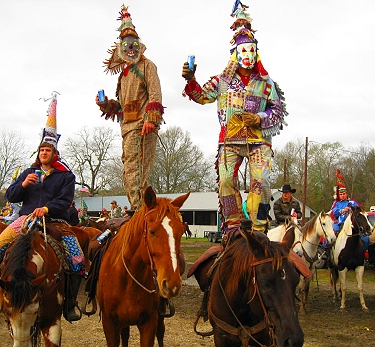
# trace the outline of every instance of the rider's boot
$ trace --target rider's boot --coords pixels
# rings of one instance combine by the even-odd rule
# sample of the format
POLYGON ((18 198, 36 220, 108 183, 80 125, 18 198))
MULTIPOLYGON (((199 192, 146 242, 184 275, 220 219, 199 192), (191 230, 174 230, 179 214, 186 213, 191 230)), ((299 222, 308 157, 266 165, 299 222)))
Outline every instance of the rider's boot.
POLYGON ((71 273, 69 276, 69 283, 67 293, 66 313, 64 309, 64 316, 66 320, 70 322, 73 321, 77 321, 81 319, 82 314, 78 306, 78 304, 76 300, 78 292, 80 287, 81 279, 81 275, 75 273, 71 273), (79 314, 76 313, 76 306, 79 311, 79 314))

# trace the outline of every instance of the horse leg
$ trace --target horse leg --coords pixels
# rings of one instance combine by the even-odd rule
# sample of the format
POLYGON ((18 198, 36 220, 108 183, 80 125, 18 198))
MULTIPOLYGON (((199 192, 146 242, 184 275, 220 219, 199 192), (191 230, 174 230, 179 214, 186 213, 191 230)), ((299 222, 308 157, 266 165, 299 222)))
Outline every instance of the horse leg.
POLYGON ((335 302, 338 298, 337 287, 338 271, 336 267, 332 267, 328 270, 330 270, 331 288, 332 286, 333 302, 335 302))
POLYGON ((120 334, 119 330, 116 326, 115 322, 113 322, 111 318, 107 316, 105 312, 103 311, 101 312, 102 318, 102 322, 103 328, 107 343, 107 347, 119 347, 120 345, 120 334))
POLYGON ((42 334, 44 339, 45 345, 45 347, 57 347, 61 346, 61 340, 62 332, 61 323, 61 319, 58 319, 55 323, 54 325, 42 329, 42 334))
POLYGON ((357 285, 359 293, 360 302, 362 307, 362 310, 368 310, 368 309, 365 303, 363 291, 363 280, 364 270, 364 266, 358 266, 355 270, 356 275, 357 285))
POLYGON ((121 329, 121 336, 122 346, 124 347, 128 347, 129 340, 130 334, 130 328, 128 327, 126 327, 121 329))
POLYGON ((346 292, 347 288, 346 283, 346 277, 348 269, 346 268, 344 268, 344 270, 339 271, 339 275, 341 291, 341 304, 340 309, 344 310, 346 307, 346 292))
POLYGON ((152 347, 154 346, 154 342, 158 327, 159 324, 158 319, 158 314, 157 312, 154 314, 152 314, 147 322, 141 325, 137 325, 140 333, 140 347, 152 347))
POLYGON ((159 315, 158 318, 158 322, 157 331, 156 335, 159 347, 164 347, 164 340, 165 328, 164 317, 163 317, 159 315))

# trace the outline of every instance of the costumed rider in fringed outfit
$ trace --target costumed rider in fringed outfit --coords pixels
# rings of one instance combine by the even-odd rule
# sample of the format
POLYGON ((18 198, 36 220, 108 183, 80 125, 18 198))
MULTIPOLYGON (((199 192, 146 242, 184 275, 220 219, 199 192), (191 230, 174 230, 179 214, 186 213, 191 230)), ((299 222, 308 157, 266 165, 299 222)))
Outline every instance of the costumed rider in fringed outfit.
POLYGON ((36 161, 29 168, 22 172, 19 176, 9 187, 6 192, 6 198, 11 202, 23 202, 20 212, 20 217, 8 226, 0 235, 0 259, 2 259, 7 248, 18 236, 22 227, 28 219, 33 220, 47 217, 48 225, 55 227, 63 231, 62 239, 67 249, 67 255, 71 271, 69 277, 70 289, 67 293, 67 310, 64 310, 64 317, 69 321, 79 320, 81 316, 75 313, 75 303, 82 276, 85 272, 84 259, 83 253, 73 232, 70 231, 70 226, 65 222, 69 219, 68 210, 74 197, 75 183, 75 176, 69 168, 60 158, 57 145, 60 136, 56 131, 56 95, 54 92, 48 110, 48 118, 43 133, 42 140, 38 148, 36 161), (41 170, 40 179, 35 170, 41 170))
MULTIPOLYGON (((333 228, 336 235, 338 234, 342 227, 345 221, 349 214, 350 209, 355 206, 361 207, 359 203, 353 198, 349 198, 347 189, 345 185, 344 179, 339 169, 336 170, 337 184, 334 188, 335 192, 335 200, 331 208, 331 214, 333 221, 333 228)), ((369 245, 375 243, 375 234, 374 232, 369 236, 361 234, 361 238, 364 244, 364 250, 366 251, 369 245)), ((323 247, 329 247, 326 242, 323 242, 323 247)))
POLYGON ((107 72, 114 74, 120 73, 116 91, 116 100, 105 98, 104 102, 100 103, 97 96, 96 101, 106 119, 116 119, 121 125, 122 143, 123 151, 122 155, 123 167, 122 177, 125 190, 132 210, 138 210, 142 203, 144 190, 147 185, 147 180, 154 161, 158 131, 163 120, 164 107, 162 105, 162 96, 160 83, 155 64, 143 55, 146 48, 141 42, 133 24, 127 7, 123 5, 120 14, 121 26, 117 29, 120 33, 119 40, 114 47, 110 50, 111 56, 105 63, 107 72))
POLYGON ((244 157, 248 158, 250 169, 250 185, 247 200, 247 211, 255 230, 265 231, 267 227, 267 214, 270 208, 271 191, 270 186, 270 176, 272 151, 271 147, 272 137, 279 133, 285 123, 284 118, 287 114, 283 100, 282 92, 263 67, 260 58, 257 41, 254 37, 254 31, 251 27, 252 20, 246 12, 246 6, 236 1, 232 14, 236 19, 231 28, 235 33, 231 42, 233 46, 229 63, 222 73, 213 77, 202 87, 197 82, 194 74, 196 65, 193 70, 189 69, 188 63, 184 63, 182 75, 187 81, 185 92, 190 99, 200 104, 205 104, 217 101, 217 111, 221 130, 219 136, 217 167, 219 178, 219 195, 221 212, 224 217, 224 234, 238 229, 241 220, 245 218, 242 208, 242 199, 237 182, 238 178, 238 171, 244 157))

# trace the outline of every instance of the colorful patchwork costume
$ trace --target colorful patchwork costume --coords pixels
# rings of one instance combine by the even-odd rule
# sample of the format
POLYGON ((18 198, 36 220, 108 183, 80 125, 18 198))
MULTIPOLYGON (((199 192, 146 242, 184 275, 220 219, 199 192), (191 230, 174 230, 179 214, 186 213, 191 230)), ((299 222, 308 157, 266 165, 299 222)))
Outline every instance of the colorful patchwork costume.
POLYGON ((186 78, 186 68, 184 64, 183 77, 188 80, 185 91, 191 100, 203 105, 217 101, 217 112, 221 130, 219 136, 219 145, 217 163, 219 178, 219 197, 227 231, 237 227, 245 216, 242 209, 242 198, 237 184, 239 168, 244 158, 248 158, 250 169, 250 186, 247 201, 247 211, 254 225, 254 229, 265 231, 271 195, 270 186, 270 177, 272 150, 272 137, 279 133, 285 123, 284 118, 287 114, 283 101, 283 96, 281 91, 262 66, 259 54, 251 25, 251 19, 245 11, 246 7, 237 1, 232 15, 237 18, 231 28, 236 31, 232 43, 236 46, 231 50, 232 55, 228 64, 222 73, 212 78, 202 87, 188 73, 186 78), (248 60, 246 55, 243 61, 238 47, 249 50, 249 55, 254 54, 254 64, 248 67, 244 67, 248 60), (249 114, 251 119, 247 121, 249 114))
POLYGON ((143 192, 147 185, 147 180, 154 161, 158 131, 162 122, 163 111, 161 87, 155 64, 143 55, 146 48, 140 41, 134 27, 127 7, 122 6, 119 19, 123 24, 116 30, 120 31, 119 42, 110 50, 111 56, 105 63, 107 72, 114 74, 120 73, 116 93, 117 100, 107 99, 103 102, 96 101, 106 119, 116 119, 121 125, 121 130, 123 151, 122 155, 123 167, 123 184, 133 211, 139 209, 143 200, 143 192), (152 126, 152 132, 144 131, 146 126, 152 126))

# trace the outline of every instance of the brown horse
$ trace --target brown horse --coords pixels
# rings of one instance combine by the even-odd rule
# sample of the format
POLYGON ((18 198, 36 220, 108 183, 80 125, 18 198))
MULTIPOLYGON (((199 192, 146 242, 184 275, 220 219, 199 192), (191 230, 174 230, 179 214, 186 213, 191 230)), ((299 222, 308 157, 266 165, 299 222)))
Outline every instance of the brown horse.
POLYGON ((294 299, 295 291, 299 281, 299 275, 293 263, 289 258, 289 251, 294 241, 294 230, 286 233, 282 243, 272 242, 262 233, 241 231, 227 247, 217 260, 209 292, 208 317, 213 328, 215 346, 219 347, 272 346, 299 347, 303 345, 304 336, 299 323, 294 299))
POLYGON ((137 325, 140 333, 140 347, 152 347, 156 336, 160 347, 164 346, 163 340, 165 328, 164 323, 164 317, 158 313, 158 309, 161 297, 170 298, 177 295, 182 284, 179 266, 180 241, 185 229, 179 210, 188 197, 189 193, 172 200, 165 198, 157 198, 152 188, 148 187, 144 194, 144 205, 127 223, 123 224, 104 255, 99 274, 97 297, 101 312, 102 322, 108 347, 118 347, 121 339, 123 346, 128 346, 129 333, 131 325, 137 325))
POLYGON ((29 231, 23 230, 14 243, 8 248, 1 265, 0 288, 0 310, 4 313, 13 342, 13 346, 24 347, 37 346, 40 331, 44 337, 45 347, 55 347, 61 345, 61 317, 63 308, 65 270, 69 269, 68 264, 63 260, 64 248, 49 236, 44 236, 39 230, 34 229, 29 231))

